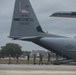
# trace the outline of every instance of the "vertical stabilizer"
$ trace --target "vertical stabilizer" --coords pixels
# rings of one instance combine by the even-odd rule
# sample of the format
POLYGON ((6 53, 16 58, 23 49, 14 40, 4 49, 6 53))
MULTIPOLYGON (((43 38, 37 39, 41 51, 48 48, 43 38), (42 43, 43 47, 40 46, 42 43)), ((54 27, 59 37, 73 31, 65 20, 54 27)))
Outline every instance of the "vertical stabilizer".
POLYGON ((29 1, 30 0, 16 0, 15 3, 14 12, 12 21, 11 32, 10 33, 10 37, 15 38, 26 37, 33 36, 37 36, 38 34, 38 32, 43 32, 36 17, 34 12, 29 1))

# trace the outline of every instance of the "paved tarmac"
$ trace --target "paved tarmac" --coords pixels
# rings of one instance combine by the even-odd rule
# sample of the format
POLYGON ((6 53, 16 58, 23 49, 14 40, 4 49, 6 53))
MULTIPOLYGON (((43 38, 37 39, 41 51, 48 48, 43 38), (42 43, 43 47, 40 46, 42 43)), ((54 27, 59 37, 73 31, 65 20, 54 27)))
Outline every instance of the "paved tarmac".
POLYGON ((76 75, 76 65, 20 65, 22 64, 18 65, 10 65, 0 64, 0 75, 18 75, 16 74, 21 75, 76 75))

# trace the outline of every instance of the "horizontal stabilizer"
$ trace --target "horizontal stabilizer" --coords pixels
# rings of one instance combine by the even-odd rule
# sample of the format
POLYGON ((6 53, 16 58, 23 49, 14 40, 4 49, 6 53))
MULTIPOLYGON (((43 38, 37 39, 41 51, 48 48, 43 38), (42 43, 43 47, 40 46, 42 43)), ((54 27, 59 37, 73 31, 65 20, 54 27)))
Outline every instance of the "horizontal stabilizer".
POLYGON ((72 18, 76 18, 76 12, 55 12, 57 13, 53 13, 50 17, 61 17, 72 18))
POLYGON ((29 37, 24 37, 18 39, 20 40, 27 40, 38 39, 43 37, 40 36, 33 36, 29 37))

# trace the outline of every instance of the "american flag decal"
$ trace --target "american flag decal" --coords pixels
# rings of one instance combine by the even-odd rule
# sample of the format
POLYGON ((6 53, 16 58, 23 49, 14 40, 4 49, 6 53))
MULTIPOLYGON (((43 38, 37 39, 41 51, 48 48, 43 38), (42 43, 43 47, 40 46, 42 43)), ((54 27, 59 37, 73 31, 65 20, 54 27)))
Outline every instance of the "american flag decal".
POLYGON ((24 9, 23 10, 22 8, 21 13, 26 14, 30 13, 29 12, 28 10, 24 9))

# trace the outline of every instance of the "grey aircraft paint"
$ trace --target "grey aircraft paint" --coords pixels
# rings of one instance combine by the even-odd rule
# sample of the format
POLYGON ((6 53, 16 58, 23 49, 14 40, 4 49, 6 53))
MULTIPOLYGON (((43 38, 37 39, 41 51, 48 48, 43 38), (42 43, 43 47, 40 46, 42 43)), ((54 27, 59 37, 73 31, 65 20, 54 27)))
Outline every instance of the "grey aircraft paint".
POLYGON ((14 39, 17 39, 25 41, 29 41, 41 46, 47 49, 60 55, 64 54, 63 55, 63 56, 69 59, 75 59, 76 61, 76 39, 66 37, 57 35, 49 34, 44 32, 41 27, 32 8, 30 3, 29 0, 16 0, 15 5, 14 12, 13 16, 11 29, 10 33, 10 37, 14 39))

